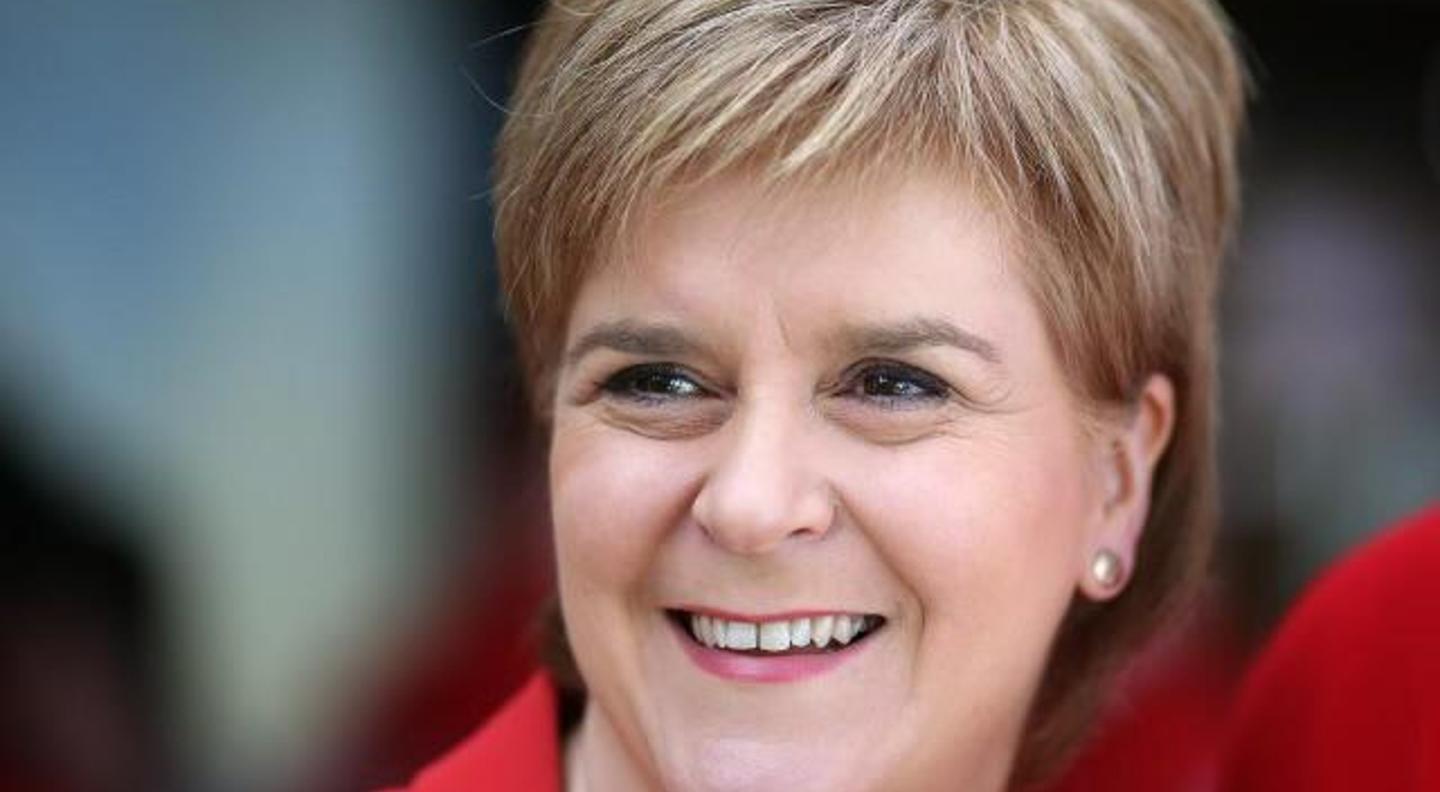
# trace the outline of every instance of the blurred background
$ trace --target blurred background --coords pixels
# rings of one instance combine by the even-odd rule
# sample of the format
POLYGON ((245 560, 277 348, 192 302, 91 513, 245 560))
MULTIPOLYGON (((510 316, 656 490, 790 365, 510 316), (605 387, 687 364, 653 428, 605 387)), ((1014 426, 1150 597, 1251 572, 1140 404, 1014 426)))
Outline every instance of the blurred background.
MULTIPOLYGON (((0 557, 0 791, 345 790, 396 782, 472 729, 530 668, 530 613, 549 587, 541 441, 528 427, 494 287, 487 195, 489 155, 533 1, 8 0, 0 6, 0 557)), ((1246 215, 1222 299, 1224 528, 1203 638, 1178 640, 1135 683, 1142 687, 1188 666, 1207 681, 1186 688, 1217 707, 1238 666, 1308 579, 1379 526, 1440 497, 1440 2, 1230 0, 1256 79, 1252 129, 1245 151, 1246 215)))

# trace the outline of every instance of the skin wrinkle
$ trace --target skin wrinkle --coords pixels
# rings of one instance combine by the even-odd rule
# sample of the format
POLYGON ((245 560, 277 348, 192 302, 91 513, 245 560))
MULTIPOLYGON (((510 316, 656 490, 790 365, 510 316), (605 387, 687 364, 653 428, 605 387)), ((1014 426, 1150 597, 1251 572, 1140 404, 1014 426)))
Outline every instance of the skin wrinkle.
MULTIPOLYGON (((622 543, 586 547, 605 558, 663 523, 679 538, 699 532, 677 503, 663 515, 642 509, 661 484, 705 486, 703 462, 721 458, 717 442, 771 380, 742 331, 763 330, 776 348, 810 363, 787 389, 798 460, 770 460, 776 475, 802 476, 821 452, 839 461, 865 450, 875 464, 858 472, 813 467, 839 491, 846 511, 822 546, 885 527, 903 508, 880 509, 862 490, 901 470, 911 477, 892 497, 954 505, 970 487, 1004 488, 1007 480, 982 481, 987 464, 1013 464, 1058 405, 1016 374, 1028 370, 1012 338, 991 338, 1004 349, 1008 376, 991 378, 978 364, 951 364, 929 349, 898 356, 1003 409, 988 411, 969 405, 891 413, 834 395, 844 355, 810 358, 806 312, 788 312, 774 294, 791 289, 803 303, 804 270, 826 259, 795 262, 795 272, 747 274, 773 284, 768 304, 732 302, 732 316, 768 313, 776 320, 717 319, 703 328, 711 359, 682 360, 718 398, 701 408, 665 408, 648 417, 607 398, 579 399, 567 384, 596 388, 611 371, 591 359, 567 372, 562 354, 583 287, 603 281, 613 301, 655 284, 605 271, 644 263, 628 245, 649 235, 640 216, 661 195, 679 194, 676 206, 694 206, 696 192, 743 171, 759 188, 730 229, 760 230, 788 207, 777 195, 808 197, 833 187, 824 221, 837 243, 884 206, 871 206, 894 173, 919 174, 975 199, 1009 229, 1000 279, 1027 284, 1061 365, 1062 392, 1089 432, 1076 442, 1102 444, 1082 456, 1085 467, 1135 457, 1139 440, 1102 450, 1115 431, 1143 433, 1150 411, 1152 372, 1174 379, 1175 444, 1157 478, 1153 519, 1136 506, 1118 541, 1131 544, 1144 528, 1144 555, 1124 596, 1101 608, 1075 602, 1017 764, 1017 783, 1036 779, 1081 732, 1113 659, 1131 650, 1195 586, 1213 519, 1212 318, 1216 273, 1236 207, 1235 145, 1242 114, 1244 78, 1221 15, 1209 0, 1042 0, 942 3, 937 0, 567 0, 537 25, 499 148, 496 229, 502 285, 541 419, 578 430, 567 439, 623 448, 551 460, 598 498, 588 513, 604 519, 622 503, 629 521, 608 524, 622 543), (942 452, 958 460, 950 488, 927 488, 928 473, 908 471, 913 454, 942 452), (684 454, 646 456, 670 441, 684 454), (583 470, 585 457, 610 469, 583 470)), ((684 729, 647 746, 633 720, 664 714, 607 692, 594 705, 630 713, 616 734, 642 763, 684 747, 684 729)), ((694 572, 721 595, 743 598, 747 590, 717 587, 720 569, 741 582, 781 582, 773 565, 754 575, 711 558, 694 572)), ((664 296, 644 319, 671 322, 699 315, 692 281, 664 296)), ((727 232, 729 255, 673 262, 682 269, 746 268, 741 234, 727 232)), ((883 568, 906 566, 905 544, 871 545, 883 568)), ((1098 528, 1066 560, 1070 574, 1082 574, 1098 528)), ((945 622, 918 608, 926 639, 945 634, 945 622)), ((586 679, 608 660, 577 652, 586 679)), ((907 284, 880 279, 870 290, 900 296, 907 284)), ((965 522, 972 539, 1003 512, 965 522)), ((865 261, 867 270, 894 275, 891 257, 865 261)), ((1012 475, 1047 480, 1056 471, 1036 467, 1012 475)), ((909 293, 911 301, 933 298, 934 286, 909 293)), ((648 562, 655 566, 670 546, 662 542, 648 562)), ((695 713, 716 715, 715 705, 697 702, 695 713)), ((1007 561, 1025 569, 1032 561, 1014 554, 1007 561)), ((854 303, 821 311, 844 316, 854 303)), ((577 638, 597 631, 581 620, 577 638)))
MULTIPOLYGON (((989 342, 956 330, 952 324, 931 317, 890 323, 847 323, 823 345, 838 361, 879 356, 903 357, 917 347, 942 346, 988 358, 998 365, 998 356, 989 342)), ((604 347, 641 358, 679 358, 682 362, 704 346, 676 326, 609 321, 603 322, 584 333, 567 354, 571 367, 579 364, 587 353, 604 347)), ((931 434, 960 421, 968 410, 999 412, 1007 409, 1002 398, 997 397, 996 388, 1009 380, 997 375, 988 396, 979 396, 973 379, 951 377, 950 387, 956 388, 965 405, 947 404, 945 422, 925 431, 931 434)), ((864 427, 865 413, 842 400, 833 404, 827 393, 844 383, 827 378, 817 385, 813 402, 816 416, 846 417, 853 414, 852 429, 864 427)), ((719 380, 703 379, 699 385, 714 392, 715 397, 731 397, 731 389, 719 380)), ((901 443, 919 439, 913 431, 892 434, 888 442, 901 443)), ((718 418, 712 410, 706 418, 693 421, 696 429, 709 425, 718 418)), ((641 428, 627 421, 624 410, 612 410, 617 421, 641 428)), ((665 432, 659 430, 647 433, 660 436, 665 432)), ((946 366, 935 370, 943 376, 946 366)))
POLYGON ((613 719, 613 736, 669 786, 697 788, 708 781, 788 788, 871 789, 913 773, 968 778, 974 789, 999 789, 1046 651, 1073 592, 1075 563, 1090 532, 1094 455, 1026 288, 1002 266, 1004 239, 982 214, 948 209, 966 196, 910 176, 883 189, 866 217, 847 216, 845 194, 822 190, 792 195, 761 224, 734 231, 757 203, 752 184, 739 178, 698 191, 647 227, 643 256, 622 269, 600 268, 582 288, 570 330, 572 351, 589 346, 562 375, 552 452, 557 548, 563 548, 562 600, 583 671, 597 695, 587 717, 613 719), (659 609, 676 600, 740 609, 819 605, 885 615, 888 621, 867 652, 841 672, 758 698, 740 685, 702 694, 723 683, 688 665, 659 609), (877 348, 965 389, 977 382, 1004 382, 1008 401, 994 411, 974 410, 954 395, 891 409, 847 395, 854 356, 868 361, 877 348), (594 385, 633 364, 664 361, 691 369, 710 395, 634 403, 594 385), (789 768, 841 749, 861 762, 795 778, 789 768), (656 327, 666 355, 635 354, 638 327, 656 327), (594 344, 596 326, 609 328, 629 351, 604 350, 594 344), (709 763, 737 754, 754 764, 739 777, 709 763), (713 739, 742 728, 754 739, 721 752, 713 739), (958 710, 938 711, 938 685, 967 704, 958 710), (606 504, 626 502, 624 518, 607 517, 606 504), (813 707, 819 692, 846 703, 813 707), (866 267, 876 255, 888 262, 883 273, 866 267))

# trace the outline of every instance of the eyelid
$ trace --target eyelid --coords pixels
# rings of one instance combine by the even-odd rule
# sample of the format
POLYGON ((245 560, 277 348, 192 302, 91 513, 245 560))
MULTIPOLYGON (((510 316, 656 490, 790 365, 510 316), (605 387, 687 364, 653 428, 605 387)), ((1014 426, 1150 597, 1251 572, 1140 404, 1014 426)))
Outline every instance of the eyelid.
POLYGON ((704 377, 683 365, 664 361, 653 361, 625 365, 598 378, 594 384, 594 391, 600 395, 607 395, 642 402, 660 402, 675 401, 690 398, 708 398, 716 396, 716 391, 707 384, 704 377), (646 375, 653 375, 683 377, 694 384, 698 392, 692 396, 668 394, 631 392, 626 389, 624 381, 646 375))
MULTIPOLYGON (((914 407, 956 400, 969 402, 964 393, 949 383, 945 378, 917 365, 889 358, 867 358, 850 365, 827 390, 835 392, 837 396, 875 405, 902 404, 914 407), (863 387, 862 378, 877 372, 913 383, 925 392, 912 395, 867 395, 856 390, 863 387)), ((613 398, 636 404, 658 405, 696 399, 718 398, 724 391, 711 385, 704 376, 685 365, 669 361, 646 361, 624 365, 594 379, 591 391, 598 398, 613 398), (646 392, 634 388, 635 380, 647 376, 674 377, 688 380, 697 390, 692 394, 677 394, 661 392, 646 392)))
MULTIPOLYGON (((886 358, 867 358, 852 365, 841 376, 839 384, 843 391, 854 385, 857 379, 876 370, 888 371, 919 382, 928 389, 936 392, 918 398, 946 399, 961 395, 959 390, 953 386, 944 378, 916 365, 886 358)), ((893 399, 906 397, 887 397, 893 399)))

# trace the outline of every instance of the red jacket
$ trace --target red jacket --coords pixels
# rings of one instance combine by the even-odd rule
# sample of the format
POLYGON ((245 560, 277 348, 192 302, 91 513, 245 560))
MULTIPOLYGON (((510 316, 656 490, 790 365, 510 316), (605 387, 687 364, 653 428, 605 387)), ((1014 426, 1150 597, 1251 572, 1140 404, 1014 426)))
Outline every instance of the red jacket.
POLYGON ((1397 525, 1339 564, 1314 584, 1282 625, 1249 674, 1238 703, 1224 770, 1223 792, 1350 792, 1354 790, 1397 792, 1440 790, 1440 508, 1439 504, 1397 525))
POLYGON ((509 792, 560 792, 561 766, 555 688, 544 671, 534 674, 521 690, 478 731, 445 756, 420 772, 403 792, 509 792))

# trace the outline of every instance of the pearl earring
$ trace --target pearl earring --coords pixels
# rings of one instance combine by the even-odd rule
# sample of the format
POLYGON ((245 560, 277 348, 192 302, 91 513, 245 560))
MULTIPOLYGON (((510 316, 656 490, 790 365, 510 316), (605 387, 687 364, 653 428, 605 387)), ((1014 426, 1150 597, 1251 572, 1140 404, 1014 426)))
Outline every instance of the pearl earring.
POLYGON ((1108 591, 1117 587, 1122 579, 1123 572, 1121 559, 1116 553, 1108 549, 1102 549, 1097 551, 1092 561, 1090 571, 1092 578, 1099 586, 1108 591))

